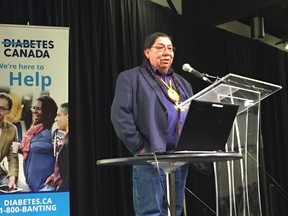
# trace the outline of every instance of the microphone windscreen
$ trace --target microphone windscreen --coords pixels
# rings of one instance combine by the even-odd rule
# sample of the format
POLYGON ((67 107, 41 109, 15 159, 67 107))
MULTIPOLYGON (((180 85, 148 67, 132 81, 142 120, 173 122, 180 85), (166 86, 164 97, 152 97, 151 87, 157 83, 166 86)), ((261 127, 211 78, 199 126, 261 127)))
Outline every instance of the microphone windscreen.
POLYGON ((186 64, 183 64, 182 69, 183 70, 187 72, 190 72, 191 68, 192 69, 190 65, 188 63, 184 63, 186 64))

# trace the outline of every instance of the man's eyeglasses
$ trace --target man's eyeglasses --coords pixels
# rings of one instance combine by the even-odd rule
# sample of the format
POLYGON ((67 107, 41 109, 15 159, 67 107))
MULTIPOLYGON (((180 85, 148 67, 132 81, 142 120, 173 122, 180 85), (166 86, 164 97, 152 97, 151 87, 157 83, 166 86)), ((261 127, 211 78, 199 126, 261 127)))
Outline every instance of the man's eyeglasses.
POLYGON ((0 112, 2 112, 6 110, 9 110, 9 108, 6 108, 2 106, 0 106, 0 112))
POLYGON ((42 109, 42 107, 33 106, 33 108, 32 106, 30 110, 33 112, 34 111, 41 111, 42 109))
POLYGON ((164 52, 164 50, 166 50, 171 53, 174 52, 175 52, 176 48, 177 47, 171 47, 173 46, 169 47, 164 46, 160 45, 155 46, 157 45, 151 47, 154 48, 158 50, 159 51, 164 52))

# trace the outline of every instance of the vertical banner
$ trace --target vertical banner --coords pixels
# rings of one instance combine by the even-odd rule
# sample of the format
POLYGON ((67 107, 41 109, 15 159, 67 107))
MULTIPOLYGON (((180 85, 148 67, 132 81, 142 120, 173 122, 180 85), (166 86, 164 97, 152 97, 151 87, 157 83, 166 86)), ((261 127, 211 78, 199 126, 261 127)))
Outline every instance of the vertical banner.
MULTIPOLYGON (((57 115, 59 118, 59 108, 61 104, 68 103, 68 73, 69 39, 69 28, 63 27, 29 26, 13 25, 0 25, 0 92, 5 92, 11 95, 13 102, 13 106, 9 115, 5 116, 5 121, 11 122, 17 127, 18 133, 18 140, 22 146, 24 141, 30 145, 25 154, 20 150, 17 154, 12 152, 12 141, 9 151, 4 152, 2 145, 4 130, 0 133, 0 156, 1 160, 0 169, 0 216, 5 215, 34 216, 38 215, 55 216, 70 216, 69 189, 69 185, 63 190, 58 190, 53 183, 55 176, 57 161, 57 155, 61 148, 57 145, 65 140, 65 132, 60 130, 55 122, 47 131, 36 132, 35 140, 33 140, 35 132, 30 132, 31 124, 38 118, 55 121, 56 116, 43 116, 46 113, 52 112, 49 107, 45 111, 43 106, 47 106, 47 102, 37 103, 40 96, 48 96, 54 100, 58 109, 57 115), (17 157, 18 154, 19 165, 17 185, 17 189, 8 191, 1 180, 5 179, 4 173, 9 173, 12 166, 9 157, 17 157), (41 138, 37 137, 40 133, 46 137, 50 137, 51 143, 42 144, 41 138), (38 111, 42 114, 42 117, 34 113, 38 111), (31 139, 30 133, 33 134, 31 139), (33 142, 38 138, 37 142, 33 142)), ((68 158, 66 158, 65 162, 68 163, 68 158)), ((70 166, 66 163, 66 167, 70 166)))

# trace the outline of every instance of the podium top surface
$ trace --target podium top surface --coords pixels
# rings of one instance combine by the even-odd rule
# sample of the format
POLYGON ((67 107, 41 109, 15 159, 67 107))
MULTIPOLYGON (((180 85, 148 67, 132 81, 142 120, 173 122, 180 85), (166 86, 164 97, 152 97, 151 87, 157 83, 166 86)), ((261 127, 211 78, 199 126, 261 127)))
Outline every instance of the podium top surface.
POLYGON ((97 165, 104 165, 108 166, 115 165, 148 165, 156 162, 156 160, 160 163, 167 163, 171 164, 176 163, 182 163, 205 162, 219 162, 224 161, 237 160, 242 159, 243 155, 239 153, 219 152, 194 152, 182 153, 180 152, 178 153, 159 155, 151 153, 151 155, 135 156, 130 157, 114 158, 97 160, 97 165))
POLYGON ((253 106, 269 96, 282 88, 281 86, 261 81, 230 73, 224 77, 218 80, 206 88, 194 95, 190 98, 178 105, 179 108, 187 108, 192 100, 197 100, 215 102, 219 102, 231 104, 235 104, 239 105, 238 114, 253 106))

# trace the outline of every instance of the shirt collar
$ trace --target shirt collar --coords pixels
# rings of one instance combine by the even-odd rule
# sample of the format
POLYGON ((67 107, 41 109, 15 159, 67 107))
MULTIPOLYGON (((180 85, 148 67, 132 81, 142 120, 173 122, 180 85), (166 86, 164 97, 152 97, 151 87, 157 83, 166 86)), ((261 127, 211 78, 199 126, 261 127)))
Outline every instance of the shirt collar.
POLYGON ((174 70, 170 68, 167 73, 168 74, 162 74, 156 67, 152 66, 153 72, 162 77, 164 77, 172 75, 174 71, 172 71, 174 70))

